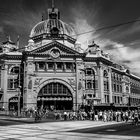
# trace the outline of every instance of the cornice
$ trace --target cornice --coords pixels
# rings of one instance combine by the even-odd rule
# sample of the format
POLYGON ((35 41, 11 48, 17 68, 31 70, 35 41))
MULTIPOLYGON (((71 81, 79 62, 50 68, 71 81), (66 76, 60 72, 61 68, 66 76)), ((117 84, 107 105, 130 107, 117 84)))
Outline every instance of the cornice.
POLYGON ((20 59, 21 61, 22 55, 13 55, 3 54, 1 55, 0 56, 0 60, 1 58, 4 59, 9 59, 12 60, 10 59, 15 60, 19 60, 20 59))

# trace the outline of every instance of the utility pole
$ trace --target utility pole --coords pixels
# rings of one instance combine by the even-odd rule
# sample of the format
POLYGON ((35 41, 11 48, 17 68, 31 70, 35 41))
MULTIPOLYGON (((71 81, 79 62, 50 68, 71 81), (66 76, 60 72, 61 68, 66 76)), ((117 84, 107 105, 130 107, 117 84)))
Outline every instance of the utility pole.
POLYGON ((21 85, 20 80, 21 72, 21 68, 20 67, 22 66, 19 66, 19 73, 18 86, 18 117, 20 117, 20 103, 21 91, 21 85))
POLYGON ((19 85, 18 90, 18 117, 20 117, 20 103, 21 91, 20 92, 21 88, 19 85))

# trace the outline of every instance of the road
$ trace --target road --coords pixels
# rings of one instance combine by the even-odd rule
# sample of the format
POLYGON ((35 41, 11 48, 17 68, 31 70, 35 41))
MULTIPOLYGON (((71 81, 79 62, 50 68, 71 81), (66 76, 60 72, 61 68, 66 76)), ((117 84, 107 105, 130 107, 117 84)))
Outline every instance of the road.
POLYGON ((0 126, 5 126, 18 125, 25 124, 22 122, 17 121, 13 121, 9 120, 11 121, 7 120, 1 120, 0 118, 0 126))
POLYGON ((103 122, 83 121, 66 121, 56 122, 36 123, 25 123, 10 121, 3 121, 3 123, 1 119, 0 124, 4 124, 0 126, 0 140, 6 140, 10 139, 15 140, 98 140, 96 139, 105 140, 140 140, 140 125, 136 126, 130 124, 111 122, 103 122))
POLYGON ((73 130, 70 132, 83 133, 97 134, 108 135, 115 135, 130 136, 136 136, 140 137, 140 125, 136 126, 132 124, 128 123, 129 124, 124 123, 122 124, 116 124, 112 125, 104 126, 89 128, 74 130, 73 130))

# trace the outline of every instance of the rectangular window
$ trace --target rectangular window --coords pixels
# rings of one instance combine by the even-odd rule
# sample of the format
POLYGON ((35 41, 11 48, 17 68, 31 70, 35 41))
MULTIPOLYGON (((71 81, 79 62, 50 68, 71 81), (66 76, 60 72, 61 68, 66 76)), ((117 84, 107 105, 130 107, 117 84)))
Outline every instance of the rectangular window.
POLYGON ((116 84, 114 82, 114 90, 116 93, 116 84))
POLYGON ((57 64, 57 68, 58 70, 62 70, 63 68, 63 63, 55 63, 57 64))
POLYGON ((117 100, 115 95, 114 98, 114 102, 117 103, 117 100))
POLYGON ((107 95, 107 103, 109 103, 109 95, 107 95))
POLYGON ((106 91, 106 81, 104 81, 104 91, 106 91))
POLYGON ((43 88, 43 93, 46 94, 47 94, 47 87, 49 86, 47 86, 43 88))
POLYGON ((66 94, 66 87, 63 86, 63 94, 66 94))
POLYGON ((2 101, 2 96, 4 95, 0 94, 0 101, 2 101))
POLYGON ((118 97, 118 104, 120 104, 120 97, 118 95, 117 99, 118 97))
POLYGON ((40 70, 45 70, 45 63, 44 62, 40 62, 38 63, 39 69, 40 70))
POLYGON ((109 90, 109 86, 108 81, 104 81, 104 91, 108 91, 109 90))
POLYGON ((62 85, 58 84, 58 93, 61 94, 62 94, 62 85))
POLYGON ((122 92, 122 86, 120 84, 120 92, 122 92))
POLYGON ((109 103, 109 95, 105 95, 105 103, 109 103))
POLYGON ((49 69, 53 70, 54 68, 54 63, 49 62, 48 65, 48 69, 49 69))
POLYGON ((92 81, 91 80, 87 80, 87 84, 86 82, 87 86, 86 85, 87 89, 92 89, 92 81))
POLYGON ((20 69, 17 65, 16 67, 13 67, 10 72, 10 74, 19 74, 20 69))
POLYGON ((54 83, 53 88, 53 94, 57 94, 57 83, 54 83))
POLYGON ((92 75, 93 74, 91 70, 92 69, 87 69, 86 72, 87 75, 92 75))
POLYGON ((52 94, 52 85, 51 83, 48 87, 49 93, 50 94, 52 94))
POLYGON ((66 69, 68 70, 72 70, 72 63, 66 63, 66 69))
POLYGON ((18 86, 16 82, 17 82, 17 79, 8 79, 8 89, 14 89, 18 88, 18 86))
POLYGON ((122 97, 120 97, 120 104, 122 104, 122 97))

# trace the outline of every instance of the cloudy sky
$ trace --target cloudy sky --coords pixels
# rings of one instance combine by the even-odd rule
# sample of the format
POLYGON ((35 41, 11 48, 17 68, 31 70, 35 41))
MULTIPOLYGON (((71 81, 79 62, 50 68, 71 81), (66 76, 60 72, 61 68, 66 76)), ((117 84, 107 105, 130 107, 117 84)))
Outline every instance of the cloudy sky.
MULTIPOLYGON (((82 33, 90 31, 94 31, 89 33, 78 36, 77 39, 83 44, 83 48, 86 49, 86 44, 88 40, 93 40, 103 49, 110 54, 113 59, 128 66, 133 73, 140 75, 140 22, 135 22, 114 28, 108 28, 110 29, 96 31, 96 30, 106 26, 110 26, 135 20, 140 20, 140 0, 69 0, 71 1, 65 0, 55 0, 55 6, 60 10, 61 14, 61 19, 67 23, 74 27, 77 33, 82 33)), ((27 44, 29 37, 30 32, 34 25, 41 21, 42 12, 51 6, 51 0, 0 0, 0 42, 4 41, 7 35, 10 35, 12 40, 16 41, 18 34, 20 37, 20 43, 21 47, 27 44)))

